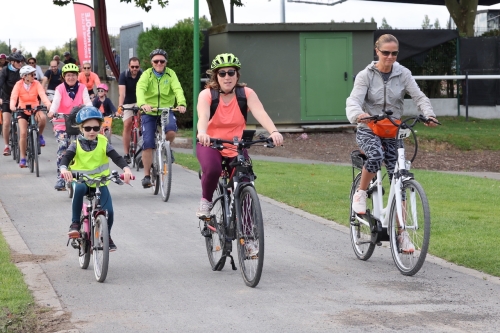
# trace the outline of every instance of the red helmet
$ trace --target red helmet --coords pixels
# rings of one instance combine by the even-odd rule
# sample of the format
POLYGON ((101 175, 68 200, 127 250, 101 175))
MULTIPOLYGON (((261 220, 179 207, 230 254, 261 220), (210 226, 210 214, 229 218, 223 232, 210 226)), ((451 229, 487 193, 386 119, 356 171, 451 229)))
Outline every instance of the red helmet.
POLYGON ((0 53, 0 59, 5 59, 8 57, 6 55, 2 53, 1 55, 0 53))

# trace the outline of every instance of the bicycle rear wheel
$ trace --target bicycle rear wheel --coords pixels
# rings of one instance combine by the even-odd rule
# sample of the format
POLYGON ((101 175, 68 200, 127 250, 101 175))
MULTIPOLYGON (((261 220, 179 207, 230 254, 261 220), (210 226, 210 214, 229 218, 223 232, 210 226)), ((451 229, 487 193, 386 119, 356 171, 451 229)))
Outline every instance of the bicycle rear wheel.
POLYGON ((159 171, 160 179, 160 186, 162 197, 162 199, 165 203, 169 198, 171 189, 172 171, 172 160, 170 152, 170 142, 166 141, 163 148, 161 149, 160 162, 160 173, 159 171))
POLYGON ((89 265, 90 261, 90 253, 91 255, 90 246, 91 242, 90 241, 90 237, 89 233, 85 231, 85 218, 82 211, 80 219, 80 233, 81 241, 80 239, 79 260, 79 264, 82 269, 87 269, 89 265))
POLYGON ((35 130, 32 135, 32 144, 33 142, 32 151, 33 157, 32 157, 36 175, 36 177, 39 177, 39 156, 38 156, 40 148, 39 137, 39 132, 35 130))
POLYGON ((30 172, 31 173, 35 172, 34 171, 34 147, 33 136, 32 132, 28 131, 27 142, 27 152, 26 157, 30 172))
MULTIPOLYGON (((222 195, 222 187, 220 183, 214 193, 213 197, 214 203, 211 212, 211 217, 210 222, 207 222, 208 226, 206 232, 210 234, 205 235, 206 247, 209 261, 214 271, 217 264, 224 253, 225 249, 225 210, 224 199, 222 195)), ((217 268, 218 271, 222 270, 225 264, 224 260, 217 268)))
MULTIPOLYGON (((16 160, 17 156, 16 155, 17 135, 16 128, 16 124, 11 122, 10 135, 11 153, 13 160, 16 160)), ((11 116, 14 117, 14 114, 11 116)))
POLYGON ((398 236, 401 230, 398 221, 396 207, 396 200, 394 197, 390 210, 389 230, 390 235, 391 251, 395 264, 402 274, 409 276, 416 274, 422 266, 425 260, 428 249, 430 238, 430 209, 426 195, 421 185, 416 180, 410 179, 403 181, 402 194, 405 199, 402 203, 402 216, 405 226, 405 231, 408 232, 409 238, 415 248, 413 252, 403 252, 398 241, 398 236))
MULTIPOLYGON (((372 241, 372 235, 371 230, 369 226, 360 222, 356 220, 356 214, 352 209, 352 205, 353 197, 356 191, 359 187, 361 176, 360 172, 355 178, 352 184, 349 204, 350 202, 350 237, 354 252, 358 259, 366 261, 371 257, 375 249, 375 245, 372 241)), ((368 210, 373 211, 373 203, 371 197, 366 200, 368 210)))
POLYGON ((136 129, 132 129, 129 146, 128 156, 129 155, 132 161, 132 167, 133 169, 136 165, 135 155, 137 147, 137 139, 138 141, 137 135, 137 131, 136 129))
POLYGON ((108 269, 109 259, 109 235, 107 219, 104 215, 98 215, 95 221, 95 224, 93 230, 93 260, 95 277, 98 282, 103 282, 106 278, 108 269))
POLYGON ((159 162, 161 159, 161 149, 155 149, 153 153, 153 162, 151 166, 151 169, 150 174, 152 186, 151 187, 152 190, 154 195, 157 195, 159 192, 160 183, 159 174, 159 162))
POLYGON ((241 216, 237 216, 237 243, 239 263, 243 279, 246 285, 250 287, 255 287, 259 283, 263 269, 264 255, 264 230, 262 214, 259 198, 254 187, 250 186, 244 186, 240 193, 240 201, 239 203, 241 216))
POLYGON ((17 122, 16 121, 15 128, 15 146, 12 148, 15 149, 15 157, 16 163, 19 163, 20 161, 20 145, 19 147, 20 137, 19 126, 17 122))

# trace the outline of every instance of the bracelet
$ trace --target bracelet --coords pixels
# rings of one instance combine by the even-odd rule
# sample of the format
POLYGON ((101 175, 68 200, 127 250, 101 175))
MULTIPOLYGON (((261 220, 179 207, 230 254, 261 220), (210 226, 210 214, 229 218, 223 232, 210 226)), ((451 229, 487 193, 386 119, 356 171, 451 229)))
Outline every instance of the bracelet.
POLYGON ((201 134, 206 134, 206 130, 198 130, 198 133, 201 134))
POLYGON ((280 131, 276 130, 272 132, 271 133, 271 134, 276 132, 279 133, 279 132, 280 131))

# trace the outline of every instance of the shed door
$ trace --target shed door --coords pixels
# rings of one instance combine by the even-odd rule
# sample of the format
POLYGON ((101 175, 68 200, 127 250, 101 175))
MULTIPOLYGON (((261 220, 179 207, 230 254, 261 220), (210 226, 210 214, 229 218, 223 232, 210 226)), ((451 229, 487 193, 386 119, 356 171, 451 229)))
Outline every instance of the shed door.
POLYGON ((303 33, 300 35, 301 45, 301 114, 301 120, 336 120, 347 121, 345 110, 346 100, 352 88, 352 33, 303 33))

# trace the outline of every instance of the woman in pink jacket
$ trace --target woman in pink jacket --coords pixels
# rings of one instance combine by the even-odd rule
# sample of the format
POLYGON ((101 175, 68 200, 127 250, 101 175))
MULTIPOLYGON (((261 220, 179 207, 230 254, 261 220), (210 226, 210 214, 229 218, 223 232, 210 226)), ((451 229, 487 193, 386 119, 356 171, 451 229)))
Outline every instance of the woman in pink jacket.
MULTIPOLYGON (((49 119, 53 117, 55 113, 62 114, 69 114, 74 107, 82 105, 92 106, 92 102, 89 96, 86 86, 78 82, 79 69, 77 65, 69 63, 62 67, 62 73, 63 83, 56 87, 54 96, 51 107, 48 114, 49 119)), ((61 160, 67 149, 70 142, 66 132, 65 119, 53 119, 54 131, 58 146, 56 162, 57 168, 57 181, 55 187, 56 190, 65 190, 65 181, 60 175, 60 166, 61 160)))

